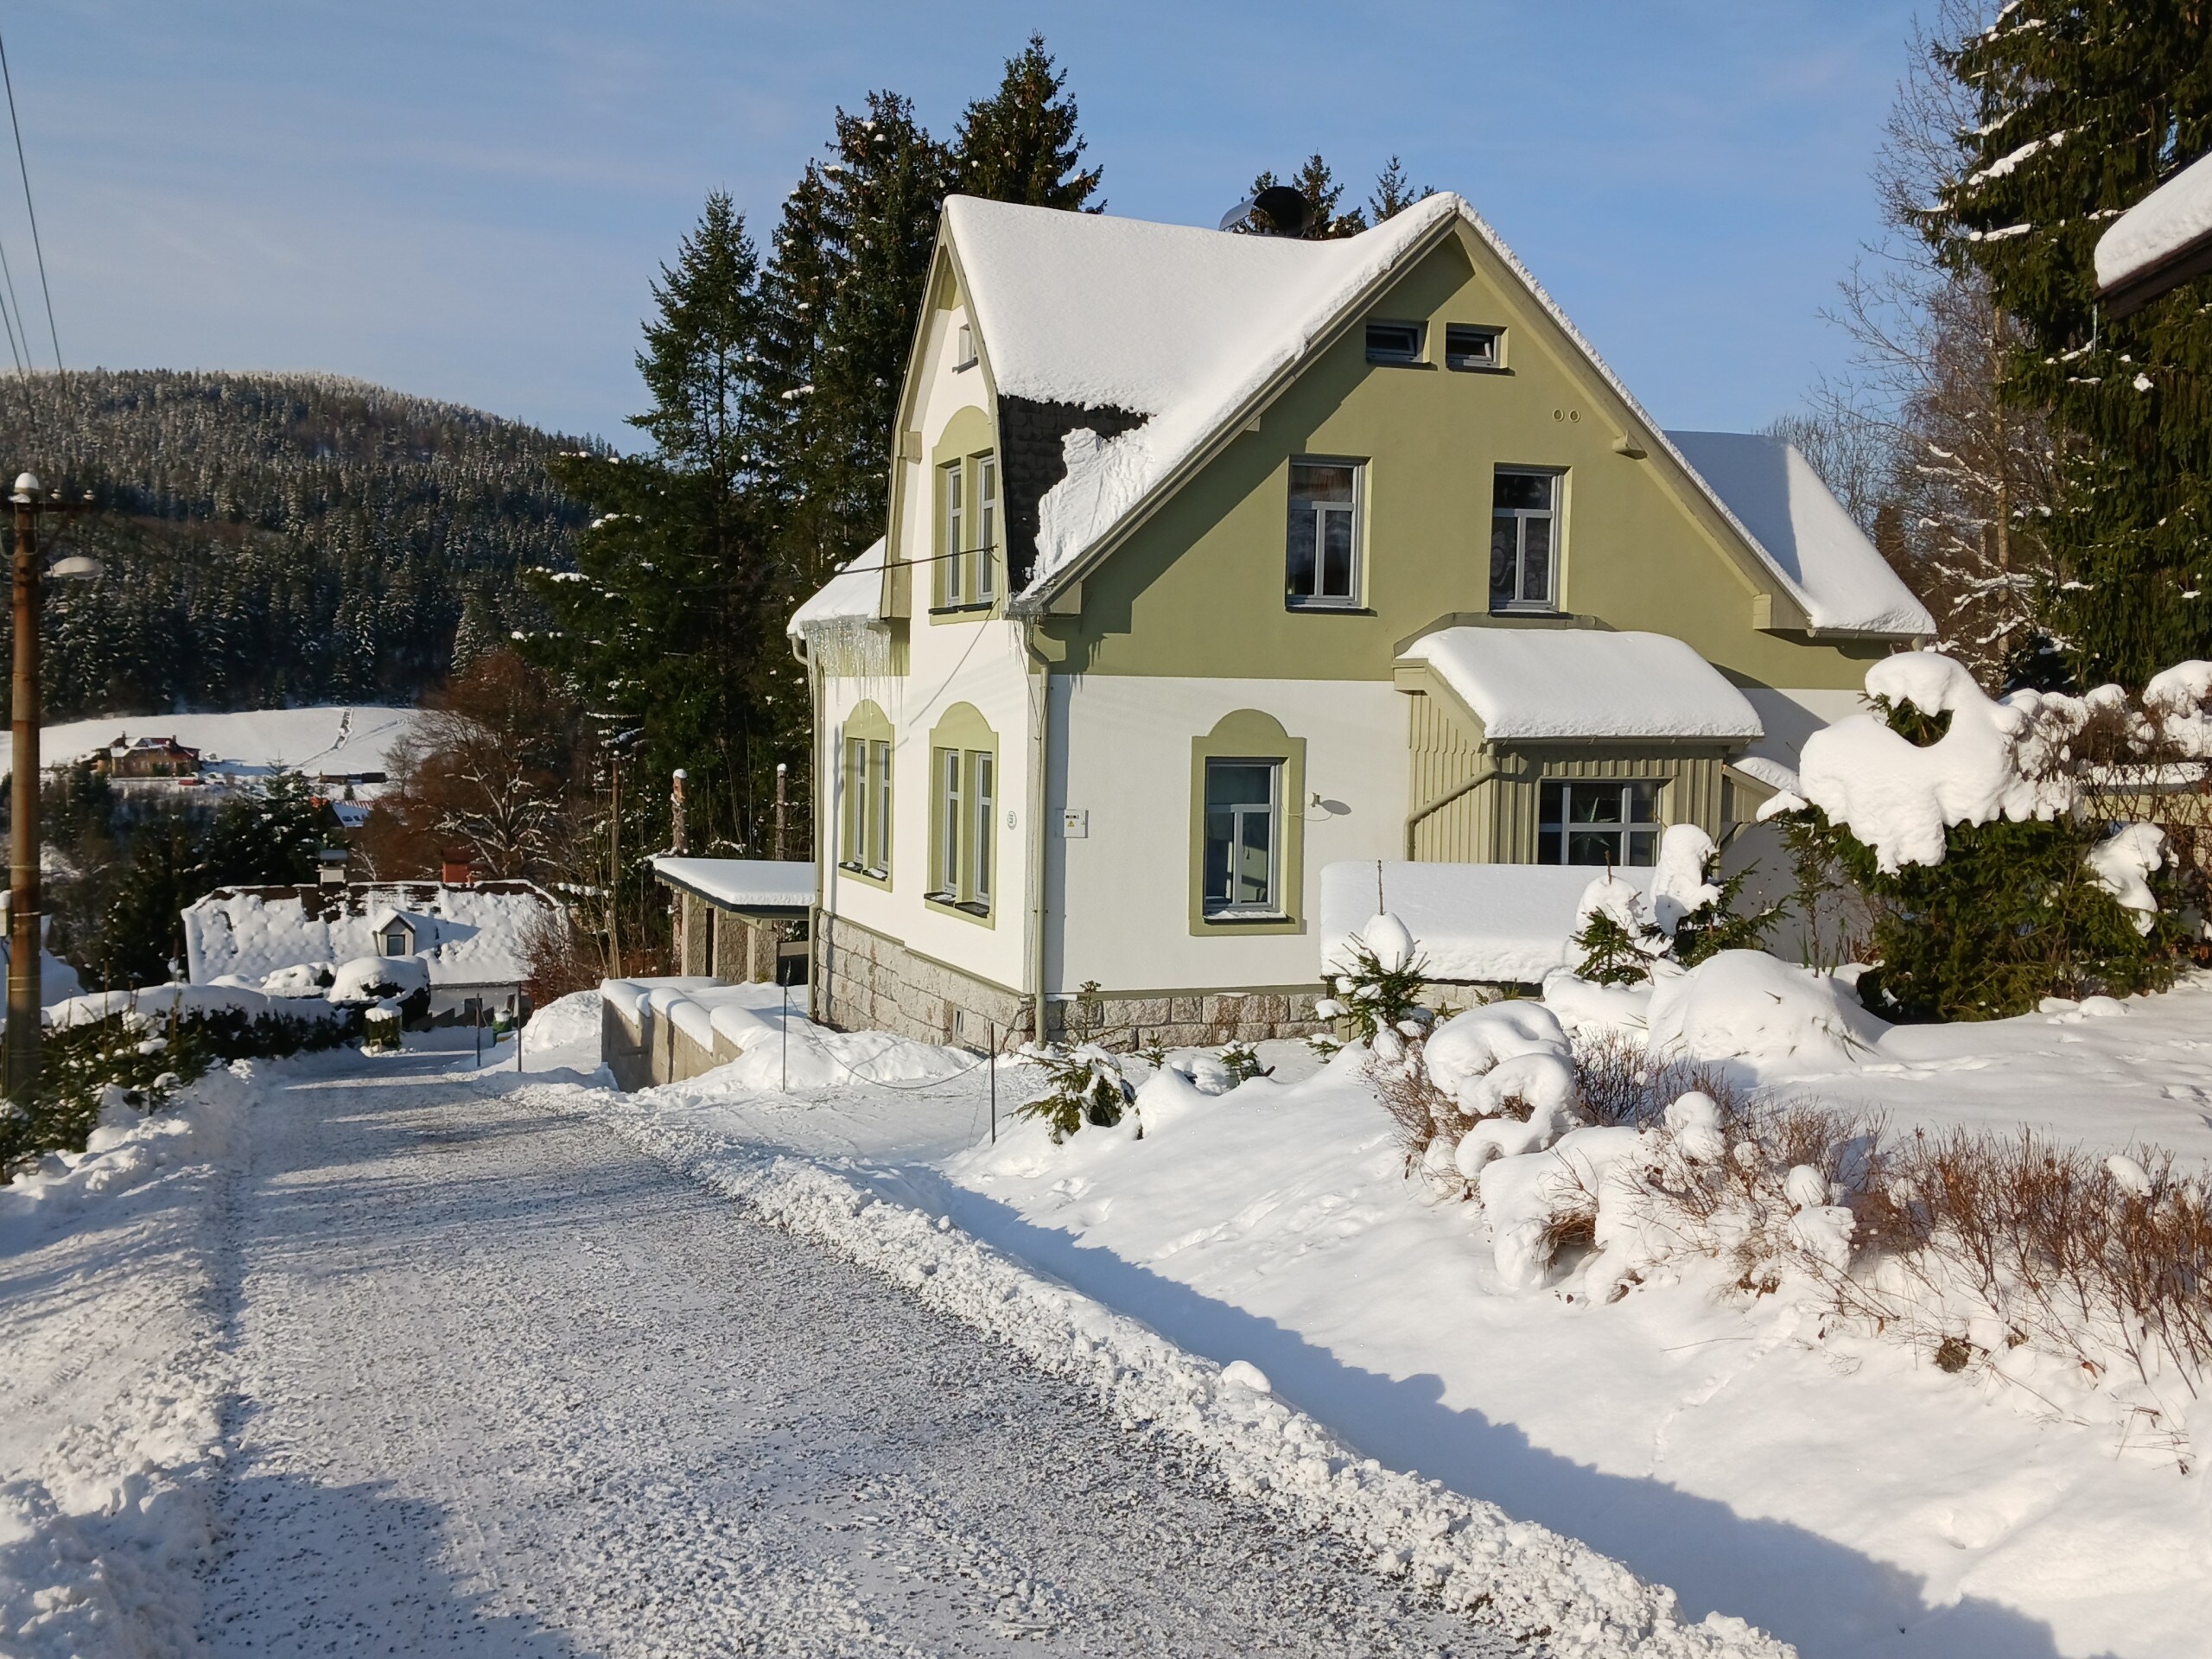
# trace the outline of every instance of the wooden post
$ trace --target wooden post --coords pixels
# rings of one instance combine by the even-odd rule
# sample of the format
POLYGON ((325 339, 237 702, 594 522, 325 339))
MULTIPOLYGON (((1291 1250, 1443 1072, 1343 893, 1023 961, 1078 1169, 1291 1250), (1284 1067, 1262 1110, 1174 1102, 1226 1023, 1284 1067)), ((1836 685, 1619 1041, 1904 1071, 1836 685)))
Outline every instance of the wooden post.
POLYGON ((40 570, 37 558, 35 506, 36 480, 26 474, 14 496, 12 745, 10 950, 3 1074, 0 1082, 9 1097, 21 1101, 39 1072, 41 1014, 39 840, 41 678, 39 624, 40 570))
POLYGON ((787 763, 779 762, 776 768, 776 793, 773 857, 779 861, 785 858, 786 794, 787 763))
POLYGON ((620 796, 619 781, 620 751, 609 748, 610 792, 610 859, 608 921, 609 950, 613 977, 621 978, 621 957, 619 935, 620 873, 620 796))

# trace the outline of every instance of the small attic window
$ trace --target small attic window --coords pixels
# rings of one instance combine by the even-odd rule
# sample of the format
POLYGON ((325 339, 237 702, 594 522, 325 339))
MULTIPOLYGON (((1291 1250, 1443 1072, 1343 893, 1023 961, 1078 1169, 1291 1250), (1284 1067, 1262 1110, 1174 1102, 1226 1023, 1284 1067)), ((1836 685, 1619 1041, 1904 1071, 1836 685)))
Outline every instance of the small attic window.
POLYGON ((1446 362, 1447 368, 1457 371, 1491 370, 1502 366, 1501 341, 1502 331, 1497 327, 1471 325, 1451 324, 1446 329, 1446 362))
POLYGON ((405 924, 402 921, 396 919, 389 923, 380 936, 381 954, 388 957, 399 957, 410 955, 409 932, 405 924))
POLYGON ((1417 364, 1421 360, 1425 327, 1418 321, 1370 321, 1365 327, 1365 353, 1370 363, 1417 364))
POLYGON ((963 370, 974 366, 976 361, 972 327, 964 323, 958 326, 957 332, 955 371, 963 370))

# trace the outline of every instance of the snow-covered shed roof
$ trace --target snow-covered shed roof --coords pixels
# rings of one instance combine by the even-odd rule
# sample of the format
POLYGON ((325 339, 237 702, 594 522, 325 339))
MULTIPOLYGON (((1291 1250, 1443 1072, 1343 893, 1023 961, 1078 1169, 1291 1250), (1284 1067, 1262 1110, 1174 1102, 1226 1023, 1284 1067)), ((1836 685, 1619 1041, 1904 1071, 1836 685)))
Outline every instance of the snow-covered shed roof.
POLYGON ((1787 584, 1815 629, 1858 632, 1933 635, 1935 621, 1795 446, 1765 435, 1677 430, 1665 435, 1700 480, 1723 502, 1787 584))
MULTIPOLYGON (((1378 912, 1396 915, 1412 935, 1431 980, 1534 985, 1554 969, 1575 965, 1583 955, 1570 944, 1581 898, 1599 869, 1584 865, 1499 864, 1355 861, 1328 863, 1322 868, 1318 930, 1325 974, 1350 962, 1351 940, 1378 912)), ((1621 868, 1613 874, 1650 897, 1657 873, 1650 868, 1621 868)))
POLYGON ((811 861, 704 858, 658 854, 651 861, 658 876, 669 884, 693 893, 723 909, 744 912, 804 911, 811 906, 815 893, 815 868, 811 861))
POLYGON ((1576 628, 1521 628, 1462 626, 1427 633, 1405 650, 1401 659, 1426 663, 1482 721, 1486 737, 1496 741, 1613 738, 1751 740, 1764 735, 1759 716, 1746 697, 1687 643, 1665 634, 1576 628))
POLYGON ((282 969, 303 964, 336 964, 379 954, 380 925, 396 913, 408 920, 433 986, 519 984, 527 976, 527 943, 535 923, 553 910, 552 899, 531 882, 502 880, 461 887, 429 883, 353 883, 344 887, 287 886, 219 888, 182 912, 188 979, 201 985, 226 976, 257 982, 282 969))
POLYGON ((944 206, 944 230, 978 326, 980 350, 999 396, 1099 410, 1096 428, 1070 432, 1063 446, 1066 474, 1039 502, 1036 564, 1015 605, 1035 607, 1106 545, 1218 436, 1242 425, 1274 385, 1408 264, 1462 223, 1487 245, 1745 543, 1820 629, 1898 633, 1932 632, 1932 621, 1868 546, 1864 553, 1827 525, 1827 515, 1808 494, 1802 512, 1785 512, 1780 523, 1796 531, 1770 548, 1662 431, 1516 257, 1461 196, 1443 192, 1352 238, 1304 242, 951 197, 944 206))
POLYGON ((2207 155, 2177 173, 2118 218, 2099 238, 2093 255, 2100 291, 2120 314, 2148 302, 2173 283, 2202 272, 2205 261, 2212 261, 2212 155, 2207 155))
POLYGON ((874 620, 878 616, 880 602, 880 583, 887 541, 880 538, 850 560, 795 612, 786 629, 790 637, 799 638, 811 626, 874 620))

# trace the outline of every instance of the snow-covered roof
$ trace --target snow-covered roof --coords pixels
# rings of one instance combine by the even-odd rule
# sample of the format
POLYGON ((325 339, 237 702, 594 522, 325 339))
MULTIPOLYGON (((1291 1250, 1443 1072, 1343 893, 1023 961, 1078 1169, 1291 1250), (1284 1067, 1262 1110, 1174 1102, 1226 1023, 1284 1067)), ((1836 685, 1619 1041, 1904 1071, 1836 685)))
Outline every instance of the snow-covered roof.
POLYGON ((2145 276, 2212 235, 2212 155, 2207 155, 2177 174, 2117 219, 2100 238, 2094 251, 2095 272, 2100 289, 2107 291, 2145 276))
POLYGON ((732 910, 807 908, 815 896, 815 868, 810 861, 792 861, 721 859, 658 855, 650 861, 661 880, 732 910))
MULTIPOLYGON (((1000 395, 1116 411, 1141 423, 1111 435, 1071 431, 1064 447, 1067 474, 1039 502, 1036 569, 1016 603, 1036 603, 1160 491, 1370 296, 1459 222, 1484 242, 1612 391, 1680 461, 1681 454, 1518 258, 1461 196, 1442 192, 1357 236, 1317 242, 1262 237, 950 197, 944 220, 980 331, 982 352, 1000 395)), ((1694 466, 1683 467, 1820 628, 1906 633, 1933 632, 1932 622, 1868 546, 1864 557, 1829 525, 1812 536, 1786 511, 1781 523, 1798 529, 1770 549, 1694 466)), ((1808 522, 1824 516, 1808 501, 1808 522)))
POLYGON ((1758 434, 1679 431, 1665 434, 1691 469, 1750 534, 1769 564, 1781 575, 1815 629, 1861 632, 1933 635, 1933 617, 1899 578, 1800 452, 1784 441, 1758 434))
POLYGON ((881 537, 846 563, 838 573, 799 607, 788 625, 787 632, 793 639, 802 636, 810 626, 876 619, 880 605, 880 582, 886 554, 887 540, 881 537))
MULTIPOLYGON (((1577 965, 1582 956, 1570 943, 1581 898, 1601 869, 1582 865, 1497 864, 1356 861, 1329 863, 1321 871, 1319 931, 1324 972, 1349 962, 1351 939, 1378 913, 1395 914, 1410 931, 1431 980, 1534 984, 1556 968, 1577 965)), ((1657 874, 1653 868, 1635 868, 1613 872, 1649 899, 1657 874)))
POLYGON ((1404 651, 1403 658, 1426 663, 1483 722, 1486 737, 1497 741, 1618 738, 1749 740, 1764 735, 1760 719, 1749 700, 1688 645, 1669 635, 1591 629, 1455 626, 1425 635, 1404 651))
MULTIPOLYGON (((45 726, 41 734, 41 763, 48 768, 88 760, 119 742, 137 745, 149 739, 169 739, 200 751, 204 776, 249 780, 283 771, 354 773, 388 771, 388 753, 423 717, 416 709, 367 705, 340 706, 84 720, 45 726)), ((0 776, 7 775, 10 761, 5 746, 0 746, 0 776)))
POLYGON ((381 954, 378 936, 383 924, 397 912, 413 925, 415 945, 434 986, 518 983, 527 977, 527 944, 534 924, 554 907, 551 898, 529 881, 493 881, 465 887, 425 883, 350 884, 343 887, 276 887, 219 888, 182 912, 188 977, 196 985, 226 977, 253 982, 298 964, 337 963, 381 954))

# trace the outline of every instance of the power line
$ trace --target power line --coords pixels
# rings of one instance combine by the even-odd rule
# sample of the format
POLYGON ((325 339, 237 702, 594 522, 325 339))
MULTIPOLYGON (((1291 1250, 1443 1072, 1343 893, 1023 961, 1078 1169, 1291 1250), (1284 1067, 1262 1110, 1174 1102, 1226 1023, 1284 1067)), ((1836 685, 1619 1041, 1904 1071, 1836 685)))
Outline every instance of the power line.
MULTIPOLYGON (((28 175, 27 164, 4 49, 4 41, 0 39, 0 86, 4 86, 35 251, 58 372, 63 368, 42 251, 28 175)), ((29 348, 27 326, 25 331, 26 355, 29 348)), ((21 307, 17 304, 17 319, 21 321, 21 307)))

